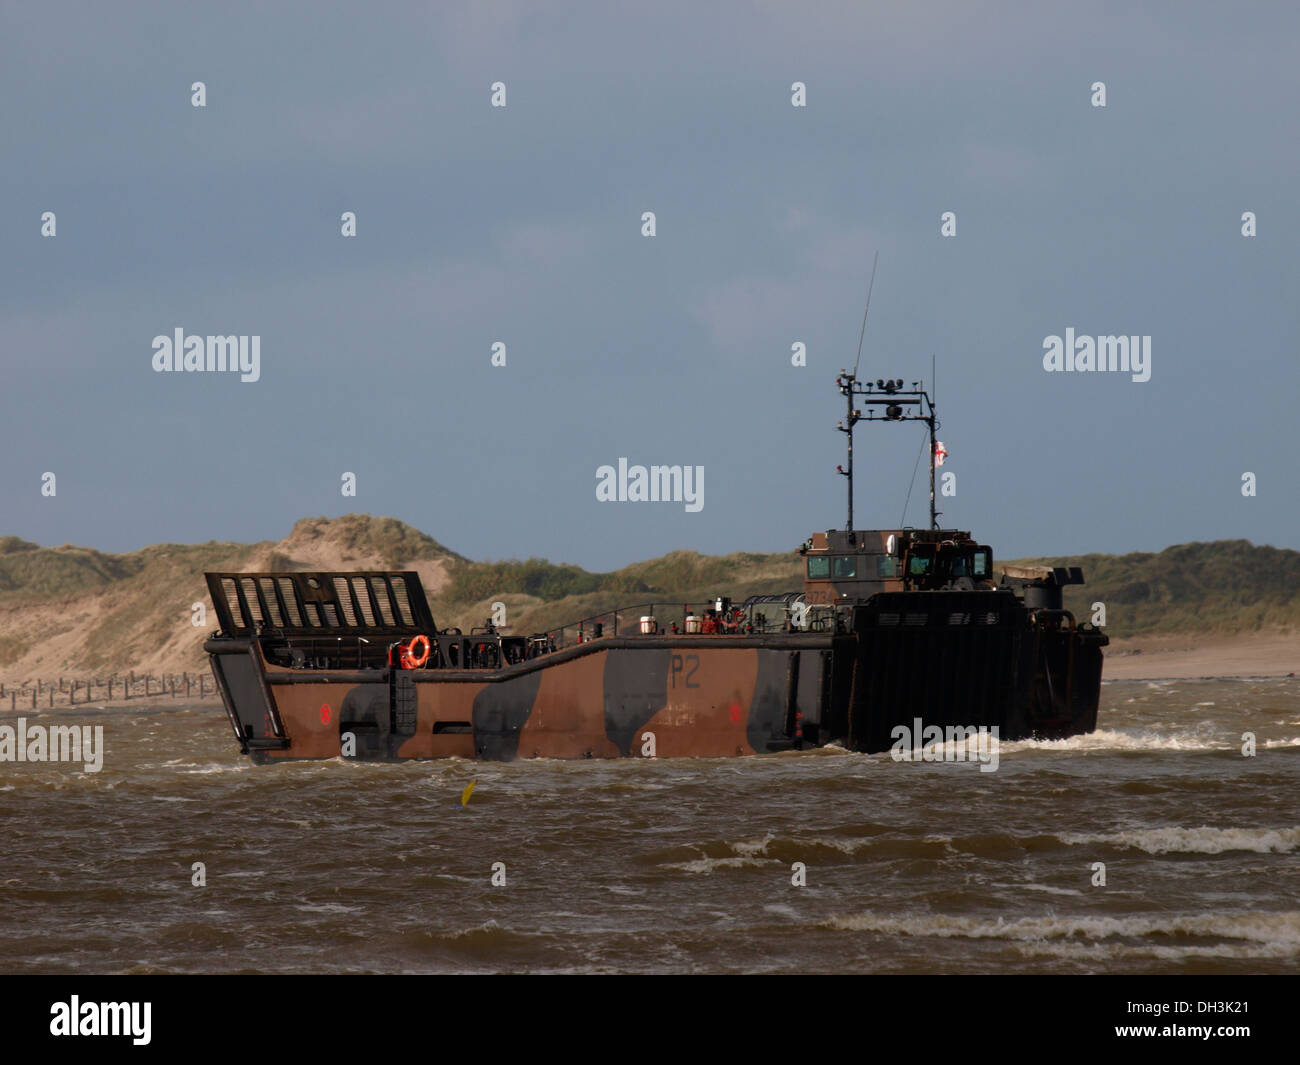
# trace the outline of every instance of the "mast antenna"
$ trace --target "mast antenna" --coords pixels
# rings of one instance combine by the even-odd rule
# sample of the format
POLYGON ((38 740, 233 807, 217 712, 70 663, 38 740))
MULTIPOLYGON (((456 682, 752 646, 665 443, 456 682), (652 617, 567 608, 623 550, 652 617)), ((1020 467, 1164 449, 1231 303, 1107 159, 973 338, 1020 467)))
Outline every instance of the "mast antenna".
POLYGON ((869 310, 871 296, 874 285, 874 279, 878 262, 878 249, 873 257, 873 268, 871 276, 862 326, 860 332, 860 336, 853 374, 856 379, 859 366, 865 332, 865 327, 869 310))
POLYGON ((930 455, 930 529, 938 529, 935 495, 935 458, 938 421, 932 394, 925 389, 923 381, 913 381, 909 390, 902 378, 860 382, 855 375, 843 369, 836 379, 837 388, 846 399, 846 417, 835 427, 847 436, 847 466, 837 466, 836 471, 847 479, 848 510, 846 532, 854 532, 853 508, 854 428, 859 420, 896 422, 921 421, 926 423, 930 455), (861 402, 863 409, 857 409, 855 402, 861 402))

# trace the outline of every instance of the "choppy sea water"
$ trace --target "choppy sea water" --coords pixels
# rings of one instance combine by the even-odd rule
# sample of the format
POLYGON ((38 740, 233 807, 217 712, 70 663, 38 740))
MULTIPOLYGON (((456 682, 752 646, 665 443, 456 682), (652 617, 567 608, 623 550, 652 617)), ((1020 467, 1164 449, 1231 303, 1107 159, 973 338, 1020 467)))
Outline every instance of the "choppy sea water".
POLYGON ((0 763, 0 972, 1008 972, 1245 973, 1300 972, 1300 680, 1105 683, 1098 733, 1066 741, 1003 744, 997 773, 970 763, 908 763, 830 750, 722 760, 360 764, 337 761, 256 767, 237 754, 221 707, 79 708, 25 715, 31 724, 103 724, 106 750, 102 771, 89 775, 76 765, 0 763), (805 863, 806 886, 792 886, 793 863, 805 863), (192 885, 194 862, 205 863, 206 887, 192 885), (1257 737, 1254 758, 1240 751, 1247 730, 1257 737), (492 885, 493 863, 504 863, 505 886, 492 885), (1105 886, 1095 885, 1097 862, 1105 864, 1105 886))

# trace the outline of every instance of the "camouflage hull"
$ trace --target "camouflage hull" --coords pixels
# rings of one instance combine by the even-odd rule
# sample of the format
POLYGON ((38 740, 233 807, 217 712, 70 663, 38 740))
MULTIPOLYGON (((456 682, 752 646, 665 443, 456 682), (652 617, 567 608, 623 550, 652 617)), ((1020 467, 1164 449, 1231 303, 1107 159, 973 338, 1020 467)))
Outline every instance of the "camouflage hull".
POLYGON ((321 673, 267 665, 256 640, 209 640, 214 672, 240 745, 260 760, 340 757, 349 733, 355 744, 352 757, 371 759, 462 757, 505 761, 520 757, 556 758, 667 757, 725 757, 784 750, 800 745, 805 728, 798 714, 801 703, 811 712, 830 698, 828 663, 833 636, 793 636, 780 648, 757 639, 627 637, 588 642, 500 670, 431 671, 388 669, 321 673))
POLYGON ((1036 623, 1011 594, 951 592, 923 596, 924 613, 910 595, 908 615, 889 610, 889 596, 858 611, 852 633, 688 636, 638 635, 595 639, 498 669, 299 669, 267 661, 268 637, 214 637, 205 644, 239 747, 257 760, 348 758, 383 760, 453 757, 507 760, 521 758, 729 757, 835 744, 866 752, 889 750, 898 725, 998 727, 1001 739, 1060 738, 1095 728, 1104 635, 1036 623))

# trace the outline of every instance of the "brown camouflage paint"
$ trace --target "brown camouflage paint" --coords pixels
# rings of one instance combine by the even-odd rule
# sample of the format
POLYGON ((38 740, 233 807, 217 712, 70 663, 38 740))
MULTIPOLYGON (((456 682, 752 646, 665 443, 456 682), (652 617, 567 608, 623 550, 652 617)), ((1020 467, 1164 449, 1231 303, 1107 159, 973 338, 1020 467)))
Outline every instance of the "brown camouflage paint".
POLYGON ((473 733, 447 734, 434 734, 434 725, 439 722, 473 722, 473 701, 487 685, 482 682, 444 682, 440 683, 417 683, 417 722, 416 733, 404 741, 397 750, 398 758, 431 758, 454 757, 473 758, 475 754, 473 733))
POLYGON ((336 684, 274 684, 274 674, 290 672, 267 665, 266 676, 272 699, 281 719, 285 735, 291 738, 292 744, 288 749, 264 751, 267 759, 288 758, 331 758, 341 756, 340 732, 338 725, 338 713, 344 697, 354 685, 336 684))
POLYGON ((674 654, 698 654, 700 664, 693 670, 671 671, 666 706, 651 717, 635 739, 633 750, 639 755, 644 732, 654 732, 657 757, 722 757, 755 753, 746 732, 758 668, 758 652, 754 649, 693 647, 674 654))
POLYGON ((621 752, 606 734, 604 709, 606 653, 595 653, 542 670, 540 686, 527 720, 520 732, 517 757, 568 758, 598 757, 603 758, 619 757, 621 752))
MULTIPOLYGON (((655 733, 657 757, 726 757, 756 753, 746 734, 758 667, 758 653, 755 649, 699 646, 661 648, 674 661, 664 693, 657 696, 645 724, 635 730, 629 754, 640 757, 646 731, 655 733)), ((519 736, 517 756, 561 759, 621 757, 619 746, 607 736, 605 712, 607 652, 597 652, 542 668, 538 690, 519 736)), ((332 758, 341 756, 339 713, 350 692, 382 686, 335 683, 276 683, 276 676, 291 676, 293 671, 267 664, 265 677, 290 747, 264 752, 268 759, 332 758)), ((473 722, 475 699, 495 682, 454 679, 432 672, 417 679, 417 731, 397 747, 397 758, 476 757, 473 733, 434 734, 437 722, 473 722)))

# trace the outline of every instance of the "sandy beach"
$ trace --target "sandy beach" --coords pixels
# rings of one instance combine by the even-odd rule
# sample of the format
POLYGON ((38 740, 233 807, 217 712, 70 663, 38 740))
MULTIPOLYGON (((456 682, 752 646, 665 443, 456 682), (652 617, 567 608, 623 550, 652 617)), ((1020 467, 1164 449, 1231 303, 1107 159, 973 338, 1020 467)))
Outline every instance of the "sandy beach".
POLYGON ((1168 679, 1257 676, 1283 676, 1300 672, 1300 635, 1271 632, 1222 636, 1190 634, 1134 637, 1129 639, 1113 639, 1104 652, 1103 680, 1168 679))

